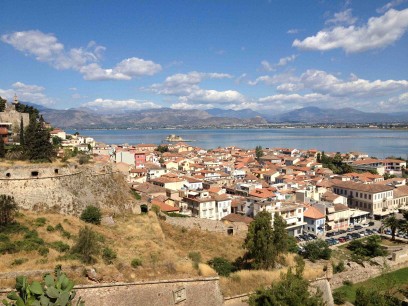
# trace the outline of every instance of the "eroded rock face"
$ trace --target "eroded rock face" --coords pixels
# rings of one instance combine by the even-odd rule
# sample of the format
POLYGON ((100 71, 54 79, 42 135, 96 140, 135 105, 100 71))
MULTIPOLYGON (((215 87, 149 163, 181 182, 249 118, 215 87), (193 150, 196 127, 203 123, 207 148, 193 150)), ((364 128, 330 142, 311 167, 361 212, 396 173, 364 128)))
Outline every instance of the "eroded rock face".
POLYGON ((21 209, 35 211, 52 211, 65 214, 72 214, 76 215, 80 214, 85 207, 89 205, 97 206, 103 209, 114 211, 137 211, 138 206, 133 200, 129 192, 129 189, 122 175, 114 171, 108 166, 65 166, 29 164, 31 165, 23 165, 7 167, 0 167, 0 194, 5 194, 13 196, 21 209))

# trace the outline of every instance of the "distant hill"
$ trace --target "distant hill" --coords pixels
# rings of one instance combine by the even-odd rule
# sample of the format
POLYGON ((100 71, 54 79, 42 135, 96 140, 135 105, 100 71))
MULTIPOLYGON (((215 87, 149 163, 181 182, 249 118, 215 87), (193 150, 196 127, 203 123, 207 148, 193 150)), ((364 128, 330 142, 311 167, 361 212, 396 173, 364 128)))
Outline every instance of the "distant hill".
POLYGON ((208 126, 219 127, 224 126, 265 124, 268 122, 263 118, 254 116, 253 118, 245 117, 244 114, 239 114, 243 117, 225 116, 216 116, 206 111, 200 110, 179 110, 167 108, 153 109, 138 111, 129 111, 125 113, 98 113, 86 108, 64 110, 46 109, 41 111, 45 119, 53 125, 63 128, 131 128, 149 128, 172 127, 210 127, 208 126))
POLYGON ((206 110, 206 112, 213 116, 218 117, 230 117, 244 119, 253 118, 258 116, 261 117, 263 116, 261 114, 250 109, 234 110, 228 110, 216 108, 212 108, 214 109, 210 109, 206 110))
POLYGON ((328 109, 311 106, 276 115, 268 115, 264 117, 270 122, 280 122, 303 123, 371 123, 394 122, 408 122, 408 113, 373 113, 363 112, 352 108, 328 109))
POLYGON ((361 111, 351 108, 331 109, 312 106, 298 109, 280 114, 259 113, 250 109, 238 110, 225 110, 217 108, 206 110, 182 110, 166 108, 141 110, 142 111, 129 111, 118 113, 113 113, 106 110, 95 110, 85 107, 73 108, 66 110, 58 110, 27 102, 20 102, 38 108, 44 118, 53 125, 63 128, 76 128, 80 129, 91 128, 148 128, 179 127, 183 128, 190 127, 212 127, 254 125, 272 123, 325 123, 377 123, 408 122, 408 112, 392 113, 370 113, 361 111))

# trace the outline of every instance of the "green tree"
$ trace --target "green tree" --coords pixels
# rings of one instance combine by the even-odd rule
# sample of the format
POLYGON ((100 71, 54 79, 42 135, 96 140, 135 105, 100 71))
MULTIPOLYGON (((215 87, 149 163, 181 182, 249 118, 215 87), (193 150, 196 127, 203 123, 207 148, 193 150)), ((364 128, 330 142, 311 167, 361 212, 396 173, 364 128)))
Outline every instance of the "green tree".
POLYGON ((270 212, 262 211, 257 214, 254 221, 250 223, 248 233, 243 246, 247 251, 245 255, 245 259, 249 260, 254 268, 259 269, 266 269, 273 268, 282 254, 286 253, 288 248, 287 233, 285 228, 286 224, 283 219, 278 215, 276 213, 274 217, 273 228, 271 222, 272 220, 270 212))
POLYGON ((6 153, 5 149, 5 145, 2 137, 0 137, 0 158, 4 158, 6 153))
POLYGON ((321 163, 321 154, 322 153, 318 152, 316 158, 317 163, 321 163))
POLYGON ((26 157, 31 161, 46 161, 51 162, 54 155, 54 150, 52 145, 50 141, 50 132, 43 127, 43 120, 38 120, 33 114, 30 118, 30 122, 25 131, 25 136, 24 134, 25 141, 25 145, 24 149, 26 157))
POLYGON ((0 112, 4 112, 7 100, 3 99, 0 95, 0 112))
POLYGON ((302 254, 304 257, 309 259, 314 262, 315 260, 322 259, 328 260, 331 256, 331 250, 326 242, 320 239, 316 240, 307 242, 304 246, 304 253, 302 254))
POLYGON ((24 147, 25 145, 24 128, 24 124, 23 119, 21 116, 20 123, 19 138, 20 146, 24 147))
POLYGON ((160 145, 156 148, 156 152, 157 151, 161 153, 168 152, 169 150, 168 146, 162 145, 164 146, 160 145))
POLYGON ((220 276, 224 276, 228 277, 231 273, 235 271, 235 267, 234 266, 231 262, 224 258, 220 257, 216 257, 207 262, 220 276))
POLYGON ((404 304, 394 296, 390 294, 382 293, 377 290, 377 288, 371 288, 359 287, 356 291, 356 298, 354 304, 356 306, 399 306, 404 304))
POLYGON ((297 260, 296 271, 294 274, 291 267, 288 269, 287 273, 282 275, 280 281, 272 284, 270 288, 257 290, 254 294, 250 296, 249 305, 254 306, 321 306, 325 305, 320 292, 317 294, 311 294, 308 289, 309 283, 307 280, 303 279, 303 272, 304 264, 303 260, 297 260))
POLYGON ((273 267, 275 262, 273 246, 272 242, 273 240, 273 231, 271 225, 271 214, 265 211, 261 211, 261 212, 257 214, 253 222, 250 223, 248 231, 247 236, 244 242, 244 247, 247 251, 246 258, 253 260, 252 264, 255 268, 260 269, 268 269, 273 267))
POLYGON ((72 249, 72 253, 78 255, 85 264, 91 264, 96 262, 96 257, 99 253, 100 247, 100 243, 97 235, 90 227, 86 226, 80 230, 78 236, 77 242, 72 249))
POLYGON ((395 240, 395 235, 397 230, 401 224, 400 220, 397 219, 395 215, 391 215, 382 221, 383 226, 385 227, 389 227, 391 231, 391 236, 392 236, 391 240, 395 240))
POLYGON ((81 214, 80 219, 88 223, 99 225, 101 222, 102 215, 100 210, 98 207, 91 205, 90 205, 86 207, 81 214))
POLYGON ((262 149, 262 146, 256 146, 255 151, 256 159, 259 161, 262 156, 264 156, 264 153, 262 149))
POLYGON ((18 207, 14 199, 14 197, 2 194, 1 196, 0 194, 0 225, 7 225, 13 222, 16 211, 17 213, 18 207))

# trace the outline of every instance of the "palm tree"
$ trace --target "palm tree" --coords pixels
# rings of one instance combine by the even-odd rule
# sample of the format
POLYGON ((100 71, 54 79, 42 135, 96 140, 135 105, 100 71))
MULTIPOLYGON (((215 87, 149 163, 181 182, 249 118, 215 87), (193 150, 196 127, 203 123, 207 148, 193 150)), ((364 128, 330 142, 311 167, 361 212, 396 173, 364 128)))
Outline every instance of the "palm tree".
POLYGON ((401 223, 395 216, 396 215, 392 215, 383 220, 382 223, 384 227, 389 227, 391 231, 392 240, 395 240, 395 236, 396 230, 400 227, 401 223))

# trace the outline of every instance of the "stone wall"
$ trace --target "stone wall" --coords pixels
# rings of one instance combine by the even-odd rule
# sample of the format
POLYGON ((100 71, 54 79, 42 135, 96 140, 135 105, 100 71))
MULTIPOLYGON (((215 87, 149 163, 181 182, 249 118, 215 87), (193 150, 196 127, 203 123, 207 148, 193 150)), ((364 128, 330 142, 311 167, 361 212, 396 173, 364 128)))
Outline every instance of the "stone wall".
MULTIPOLYGON (((162 306, 166 305, 195 306, 218 306, 223 305, 223 297, 219 285, 219 278, 198 278, 194 279, 166 280, 129 283, 104 284, 81 286, 76 286, 77 296, 85 300, 85 304, 91 306, 95 305, 102 306, 110 306, 153 305, 162 306)), ((5 290, 0 293, 0 297, 3 298, 10 292, 5 290)))
POLYGON ((407 246, 403 250, 397 251, 393 253, 392 256, 382 257, 377 257, 370 260, 370 262, 365 262, 361 265, 354 262, 350 262, 346 263, 346 270, 341 273, 334 274, 330 281, 330 283, 333 289, 337 288, 342 286, 345 279, 354 283, 362 282, 366 280, 380 275, 384 272, 391 271, 403 268, 408 266, 408 256, 401 256, 398 261, 393 258, 400 255, 407 254, 408 250, 407 246), (397 252, 397 256, 393 254, 397 252))
POLYGON ((205 231, 216 232, 225 234, 229 234, 228 231, 232 229, 232 235, 246 236, 248 229, 247 225, 245 223, 237 222, 220 221, 190 217, 170 217, 166 215, 166 222, 172 225, 183 227, 190 229, 199 229, 205 231))
POLYGON ((21 209, 34 211, 49 210, 65 214, 78 214, 88 205, 94 205, 104 209, 115 211, 120 211, 127 210, 135 212, 140 212, 140 208, 134 201, 129 191, 129 189, 122 175, 113 171, 110 168, 94 166, 58 167, 54 165, 42 165, 30 164, 30 165, 7 167, 0 167, 0 194, 12 195, 21 209))

